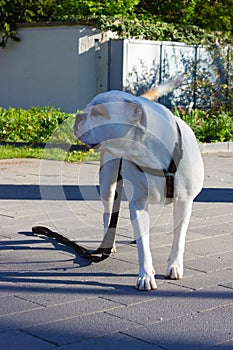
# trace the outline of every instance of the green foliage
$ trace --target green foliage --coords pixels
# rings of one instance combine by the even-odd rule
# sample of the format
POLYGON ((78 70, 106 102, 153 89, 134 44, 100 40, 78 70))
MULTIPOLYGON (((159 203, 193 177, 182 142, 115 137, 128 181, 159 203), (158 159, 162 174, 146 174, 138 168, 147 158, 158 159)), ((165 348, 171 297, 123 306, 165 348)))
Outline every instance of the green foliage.
POLYGON ((53 140, 59 142, 66 141, 70 142, 69 137, 63 138, 62 133, 64 134, 64 127, 61 126, 60 131, 57 135, 55 131, 67 118, 71 116, 62 112, 58 109, 57 111, 54 107, 33 107, 28 110, 19 109, 13 108, 6 109, 0 108, 0 141, 29 142, 47 142, 53 134, 53 140))
POLYGON ((99 1, 87 0, 0 0, 0 30, 2 34, 0 46, 5 46, 9 38, 19 41, 17 34, 17 23, 45 22, 54 22, 58 21, 67 22, 91 24, 104 30, 108 29, 117 32, 121 38, 126 38, 130 37, 146 39, 183 41, 188 44, 201 44, 215 41, 216 37, 209 31, 220 31, 221 33, 217 35, 218 40, 232 42, 233 16, 233 7, 232 0, 175 0, 151 0, 117 0, 113 1, 105 0, 99 1))
POLYGON ((171 0, 165 0, 167 1, 161 0, 141 0, 138 6, 138 11, 143 12, 156 17, 160 22, 163 21, 170 23, 185 24, 193 24, 193 19, 195 16, 195 11, 198 0, 175 0, 177 1, 171 0))
POLYGON ((76 22, 81 20, 92 21, 94 17, 97 23, 96 17, 102 15, 111 15, 130 16, 133 12, 135 7, 139 2, 139 0, 115 0, 114 2, 110 2, 107 0, 100 1, 78 0, 26 0, 0 0, 0 30, 2 33, 2 37, 0 42, 0 46, 5 47, 9 38, 15 41, 21 40, 17 36, 17 24, 20 23, 45 22, 61 21, 68 22, 76 22))
POLYGON ((206 61, 199 62, 199 70, 198 68, 198 64, 194 67, 195 73, 195 79, 191 82, 190 86, 185 86, 184 95, 188 91, 192 93, 195 91, 197 104, 204 106, 202 110, 198 109, 192 109, 189 111, 182 109, 176 109, 175 114, 182 118, 193 130, 199 142, 203 142, 207 143, 233 141, 233 73, 232 69, 233 65, 233 52, 230 46, 222 47, 219 45, 209 47, 208 56, 206 57, 206 61))
POLYGON ((233 33, 233 4, 232 0, 204 0, 206 1, 200 0, 196 0, 197 3, 195 9, 195 15, 193 18, 193 22, 197 25, 207 30, 229 32, 233 33))
POLYGON ((88 151, 77 151, 67 152, 64 160, 70 162, 91 161, 96 161, 100 159, 100 153, 95 151, 91 149, 88 151))
POLYGON ((222 31, 226 32, 228 31, 232 33, 233 29, 233 4, 232 0, 183 0, 165 0, 141 0, 138 6, 137 5, 138 12, 146 13, 154 16, 160 21, 164 21, 170 23, 188 25, 197 25, 198 27, 212 31, 222 31))
POLYGON ((222 142, 233 141, 233 115, 229 112, 223 112, 215 113, 211 110, 207 111, 199 110, 192 110, 188 112, 181 109, 176 109, 175 114, 185 121, 193 130, 199 142, 206 143, 222 142))
MULTIPOLYGON (((71 145, 76 141, 73 135, 73 131, 74 115, 66 114, 52 107, 33 107, 27 110, 13 108, 7 109, 0 108, 0 141, 15 142, 28 142, 61 143, 71 145)), ((196 136, 200 142, 218 142, 233 141, 233 115, 232 111, 223 111, 220 109, 213 108, 208 110, 196 110, 186 111, 183 109, 176 109, 174 113, 190 125, 196 136)), ((97 156, 93 150, 86 152, 77 151, 69 152, 64 155, 64 151, 60 150, 54 151, 48 149, 43 151, 43 157, 50 159, 55 159, 53 155, 55 151, 56 159, 60 157, 69 161, 77 161, 87 157, 90 159, 96 159, 97 156)), ((35 151, 29 147, 28 150, 30 157, 35 157, 34 153, 40 155, 36 157, 41 157, 41 151, 35 151)), ((3 148, 1 148, 0 157, 2 157, 3 148)), ((19 156, 23 154, 18 151, 19 156)))
POLYGON ((57 0, 0 0, 0 31, 2 31, 2 37, 0 42, 0 46, 5 47, 9 38, 15 41, 21 40, 17 37, 17 23, 23 23, 40 22, 47 21, 53 11, 53 7, 56 1, 57 0))
POLYGON ((216 36, 196 26, 192 25, 185 25, 162 22, 158 22, 156 18, 150 18, 142 17, 127 19, 129 18, 116 17, 118 16, 112 17, 102 16, 98 19, 100 27, 103 31, 110 30, 118 33, 119 37, 123 39, 128 38, 132 38, 139 39, 172 41, 183 42, 187 44, 195 45, 200 44, 207 44, 212 43, 216 41, 216 36))
MULTIPOLYGON (((6 109, 0 108, 0 142, 23 142, 55 144, 67 144, 67 148, 73 144, 82 144, 74 138, 73 127, 75 116, 71 114, 64 113, 53 107, 33 107, 28 110, 13 108, 6 109)), ((26 146, 16 147, 8 145, 6 146, 0 146, 0 159, 15 158, 38 158, 59 160, 63 160, 71 162, 75 162, 97 160, 99 159, 99 153, 95 153, 92 149, 88 151, 67 151, 60 148, 35 148, 26 146)))
POLYGON ((38 148, 32 148, 24 146, 22 147, 17 147, 6 145, 8 146, 0 146, 0 159, 26 158, 32 158, 43 159, 56 160, 72 162, 90 161, 94 161, 99 160, 99 153, 92 152, 91 150, 87 152, 79 151, 66 152, 61 149, 55 148, 48 149, 38 148))
POLYGON ((100 1, 84 0, 68 0, 64 1, 60 0, 56 0, 54 6, 54 10, 52 14, 50 19, 58 20, 65 20, 63 19, 69 20, 71 16, 71 18, 78 18, 90 16, 95 17, 102 15, 112 15, 129 16, 133 14, 135 7, 139 2, 141 0, 117 0, 113 1, 105 0, 100 1))
POLYGON ((232 112, 233 108, 233 50, 231 46, 211 45, 213 46, 208 47, 208 54, 205 58, 201 58, 193 68, 195 72, 195 78, 189 87, 189 91, 195 92, 195 96, 197 105, 211 109, 210 110, 212 115, 216 113, 219 114, 219 111, 224 112, 232 112))

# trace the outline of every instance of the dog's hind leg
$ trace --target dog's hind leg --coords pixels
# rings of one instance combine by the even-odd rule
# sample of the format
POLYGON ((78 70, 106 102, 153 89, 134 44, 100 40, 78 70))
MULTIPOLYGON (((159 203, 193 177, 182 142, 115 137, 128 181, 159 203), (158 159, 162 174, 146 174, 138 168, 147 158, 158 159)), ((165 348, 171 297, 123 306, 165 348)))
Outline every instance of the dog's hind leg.
POLYGON ((179 279, 183 277, 183 258, 185 246, 185 242, 186 234, 188 227, 191 215, 192 209, 192 202, 194 202, 190 199, 187 201, 179 200, 174 203, 173 215, 174 217, 174 235, 172 247, 170 255, 168 261, 168 265, 165 276, 172 279, 179 279))

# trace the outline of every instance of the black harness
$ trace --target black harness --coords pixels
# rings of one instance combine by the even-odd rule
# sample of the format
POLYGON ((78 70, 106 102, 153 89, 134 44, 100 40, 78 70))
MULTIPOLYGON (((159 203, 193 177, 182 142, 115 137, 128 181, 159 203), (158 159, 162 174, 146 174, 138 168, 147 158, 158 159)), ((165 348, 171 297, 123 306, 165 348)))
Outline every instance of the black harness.
MULTIPOLYGON (((117 182, 114 201, 109 225, 106 233, 102 241, 100 246, 95 250, 90 250, 86 248, 81 246, 75 242, 64 236, 47 228, 42 226, 38 226, 32 227, 32 231, 34 234, 43 235, 56 239, 60 243, 69 246, 74 249, 77 254, 81 257, 86 259, 92 262, 99 262, 108 258, 111 254, 112 249, 114 242, 119 214, 121 198, 122 188, 123 184, 121 172, 122 162, 122 158, 120 161, 118 172, 117 182)), ((158 170, 160 169, 154 169, 143 167, 137 167, 140 171, 148 173, 152 175, 166 178, 166 198, 174 198, 174 179, 177 168, 181 159, 183 155, 182 144, 182 137, 180 128, 177 122, 176 123, 178 138, 173 150, 172 158, 168 167, 168 169, 158 170)))
POLYGON ((182 137, 180 128, 177 122, 176 121, 176 126, 177 130, 178 138, 177 142, 175 144, 172 155, 172 158, 168 167, 168 169, 154 169, 145 167, 137 166, 140 171, 156 176, 161 177, 165 177, 166 179, 166 198, 173 198, 174 196, 174 178, 180 161, 183 155, 182 144, 182 137))

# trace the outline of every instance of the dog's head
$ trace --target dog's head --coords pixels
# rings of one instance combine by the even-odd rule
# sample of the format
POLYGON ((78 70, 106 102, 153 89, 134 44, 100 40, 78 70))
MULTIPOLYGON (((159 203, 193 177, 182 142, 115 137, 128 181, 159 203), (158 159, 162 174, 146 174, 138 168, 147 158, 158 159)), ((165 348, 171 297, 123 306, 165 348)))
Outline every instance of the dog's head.
POLYGON ((110 91, 96 96, 88 105, 82 114, 77 114, 74 129, 75 136, 84 143, 91 146, 99 145, 108 140, 122 138, 126 135, 131 127, 137 125, 143 125, 145 122, 144 110, 137 98, 127 93, 116 91, 110 91))

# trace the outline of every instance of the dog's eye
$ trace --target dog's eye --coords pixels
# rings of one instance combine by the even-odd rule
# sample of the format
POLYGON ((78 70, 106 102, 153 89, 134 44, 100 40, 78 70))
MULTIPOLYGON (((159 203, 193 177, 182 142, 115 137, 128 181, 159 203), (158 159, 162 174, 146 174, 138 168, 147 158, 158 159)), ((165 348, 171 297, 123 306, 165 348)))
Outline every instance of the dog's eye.
POLYGON ((106 119, 110 119, 110 118, 107 108, 103 105, 99 104, 99 105, 94 106, 91 111, 91 115, 94 117, 100 116, 105 118, 106 119))
POLYGON ((85 121, 87 118, 87 114, 85 113, 80 113, 82 114, 77 114, 76 117, 77 121, 80 122, 85 121))

